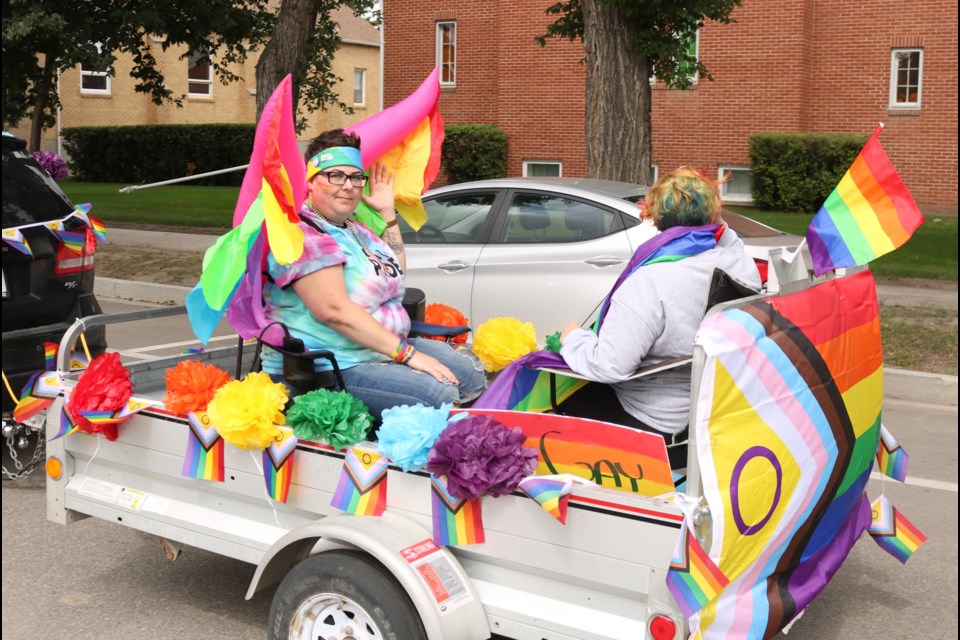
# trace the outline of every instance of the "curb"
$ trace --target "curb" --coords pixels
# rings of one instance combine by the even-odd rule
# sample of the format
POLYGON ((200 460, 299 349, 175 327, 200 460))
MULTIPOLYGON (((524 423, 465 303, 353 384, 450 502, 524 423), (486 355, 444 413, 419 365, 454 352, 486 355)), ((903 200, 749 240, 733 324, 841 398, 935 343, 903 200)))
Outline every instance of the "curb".
POLYGON ((95 295, 99 298, 132 301, 163 305, 183 305, 191 288, 179 286, 101 277, 96 277, 95 282, 95 295))
POLYGON ((891 368, 884 368, 884 398, 955 407, 958 405, 958 377, 944 374, 938 374, 891 368))

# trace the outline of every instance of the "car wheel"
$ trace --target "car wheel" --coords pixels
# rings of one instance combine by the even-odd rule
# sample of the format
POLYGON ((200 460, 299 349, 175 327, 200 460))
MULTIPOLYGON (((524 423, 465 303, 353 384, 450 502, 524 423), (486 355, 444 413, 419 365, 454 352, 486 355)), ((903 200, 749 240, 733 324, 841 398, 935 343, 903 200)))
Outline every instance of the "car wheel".
POLYGON ((269 639, 274 640, 320 640, 350 638, 358 640, 425 640, 426 636, 420 619, 413 604, 400 585, 387 571, 366 554, 348 551, 332 551, 312 556, 295 566, 283 580, 274 596, 269 619, 269 639))

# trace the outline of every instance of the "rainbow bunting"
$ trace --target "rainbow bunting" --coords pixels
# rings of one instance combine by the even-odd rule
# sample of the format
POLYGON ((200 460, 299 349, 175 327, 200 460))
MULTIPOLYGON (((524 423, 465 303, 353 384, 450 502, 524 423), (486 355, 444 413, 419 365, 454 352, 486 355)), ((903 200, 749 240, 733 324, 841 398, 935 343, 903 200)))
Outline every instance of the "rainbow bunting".
POLYGON ((880 472, 900 482, 905 482, 909 463, 909 455, 885 426, 881 424, 879 447, 876 456, 880 472))
POLYGON ((115 416, 118 421, 125 419, 145 409, 157 404, 156 402, 145 400, 139 400, 131 398, 116 414, 115 416))
POLYGON ((188 439, 182 472, 182 476, 193 478, 220 482, 224 482, 224 441, 215 428, 211 425, 206 412, 189 412, 188 417, 188 439))
POLYGON ((71 355, 69 363, 69 369, 72 371, 86 369, 89 365, 89 360, 81 351, 74 351, 71 355))
POLYGON ((729 581, 693 536, 685 521, 681 528, 667 576, 667 585, 687 619, 717 597, 720 592, 725 588, 729 581))
POLYGON ((59 374, 54 370, 43 371, 37 379, 32 393, 36 397, 47 399, 51 401, 60 395, 61 390, 59 374))
POLYGON ((56 440, 67 435, 69 435, 77 431, 79 427, 73 420, 70 415, 65 406, 64 406, 61 412, 60 426, 57 434, 50 439, 50 441, 56 440))
POLYGON ((94 425, 118 424, 121 420, 117 417, 113 411, 105 410, 77 410, 78 413, 94 425))
POLYGON ((448 493, 444 482, 435 476, 431 476, 433 535, 434 542, 439 545, 455 545, 478 544, 485 542, 480 499, 457 499, 448 493))
POLYGON ((67 248, 76 253, 82 254, 84 250, 84 244, 86 240, 86 233, 74 232, 64 230, 56 231, 56 234, 67 248))
POLYGON ((872 522, 868 531, 876 543, 902 563, 906 562, 912 555, 927 539, 899 510, 894 507, 884 495, 871 504, 872 514, 872 522))
POLYGON ((806 236, 812 258, 816 275, 838 268, 862 265, 903 245, 924 220, 914 200, 891 163, 879 141, 882 123, 872 134, 851 166, 810 223, 806 236))
POLYGON ((56 367, 56 358, 58 351, 58 344, 53 342, 45 342, 44 347, 45 367, 47 371, 53 371, 56 367))
POLYGON ((27 241, 24 237, 20 229, 16 228, 2 229, 2 239, 15 249, 27 255, 32 256, 32 251, 27 241))
POLYGON ((52 232, 56 233, 64 228, 64 220, 56 220, 54 221, 47 222, 43 225, 52 232))
POLYGON ((545 511, 561 522, 565 524, 568 508, 569 498, 574 484, 572 478, 563 476, 535 476, 526 478, 520 482, 519 488, 528 496, 538 502, 545 511))
POLYGON ((49 406, 54 399, 50 397, 38 396, 36 392, 36 388, 41 375, 45 375, 51 372, 35 372, 28 380, 22 390, 13 412, 14 419, 18 422, 25 422, 49 406))
POLYGON ((92 215, 88 217, 91 228, 98 243, 102 244, 107 241, 107 232, 104 223, 98 218, 92 215))
POLYGON ((289 491, 294 468, 294 455, 298 441, 291 431, 283 430, 280 441, 272 443, 263 451, 263 471, 266 488, 271 498, 278 502, 286 503, 289 496, 289 491))
POLYGON ((386 508, 387 474, 389 459, 380 454, 366 449, 352 447, 347 450, 339 483, 331 503, 335 508, 357 515, 380 516, 386 508))

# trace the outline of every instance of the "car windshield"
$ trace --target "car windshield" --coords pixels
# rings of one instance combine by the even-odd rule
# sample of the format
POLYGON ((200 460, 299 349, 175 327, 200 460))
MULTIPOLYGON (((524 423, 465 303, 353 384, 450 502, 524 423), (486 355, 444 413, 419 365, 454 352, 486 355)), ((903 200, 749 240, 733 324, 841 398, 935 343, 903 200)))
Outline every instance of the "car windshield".
POLYGON ((4 148, 2 156, 2 224, 4 228, 61 219, 74 210, 72 205, 57 184, 27 151, 4 148))

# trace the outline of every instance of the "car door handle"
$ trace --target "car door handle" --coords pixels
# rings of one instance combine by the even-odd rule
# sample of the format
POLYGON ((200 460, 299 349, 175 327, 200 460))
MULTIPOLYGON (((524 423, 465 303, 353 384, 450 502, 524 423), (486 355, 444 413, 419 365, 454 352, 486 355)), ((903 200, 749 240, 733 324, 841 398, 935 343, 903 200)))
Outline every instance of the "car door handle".
POLYGON ((626 260, 623 258, 608 256, 602 256, 584 260, 585 263, 597 267, 607 267, 619 264, 626 260))
POLYGON ((453 273, 458 272, 464 269, 470 268, 473 264, 466 262, 457 260, 440 264, 437 268, 447 273, 453 273))

